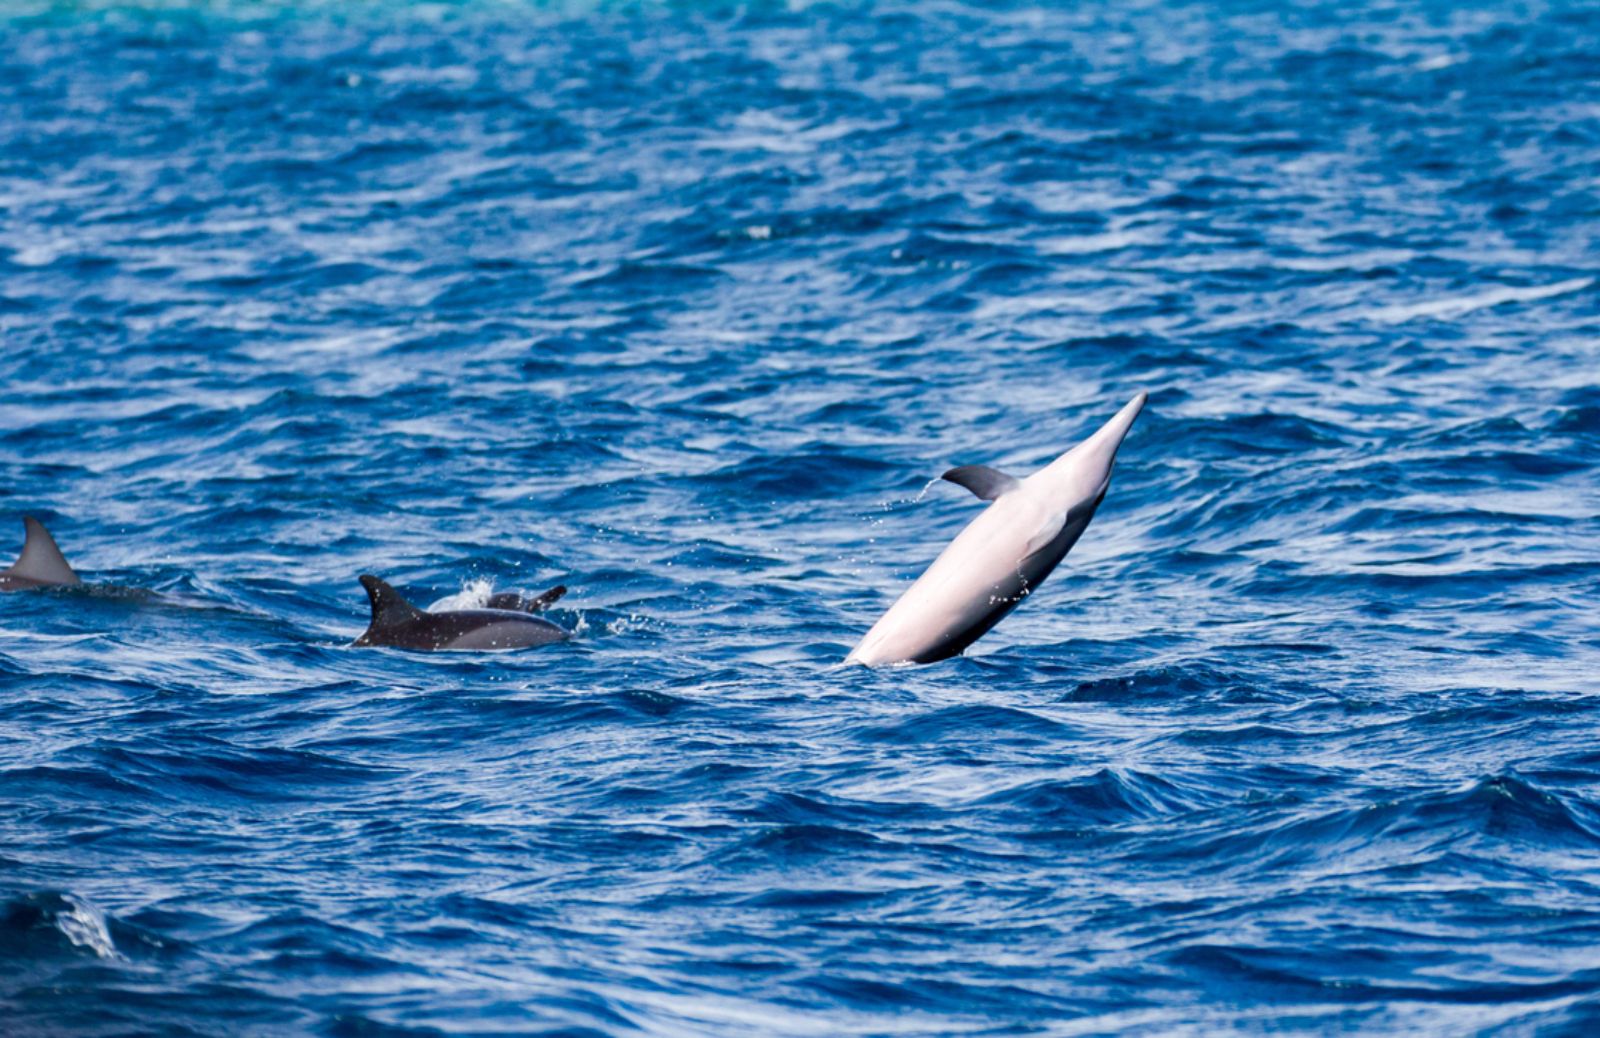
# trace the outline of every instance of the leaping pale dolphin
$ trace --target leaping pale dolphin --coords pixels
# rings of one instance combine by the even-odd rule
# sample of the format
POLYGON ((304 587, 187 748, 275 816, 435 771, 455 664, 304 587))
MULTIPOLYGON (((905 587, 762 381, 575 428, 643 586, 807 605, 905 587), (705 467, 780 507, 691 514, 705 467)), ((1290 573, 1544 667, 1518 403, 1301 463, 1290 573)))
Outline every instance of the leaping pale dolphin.
POLYGON ((1021 480, 984 466, 963 466, 947 471, 940 477, 970 489, 980 499, 992 502, 951 543, 869 631, 845 661, 870 665, 936 662, 959 654, 995 625, 1045 580, 1082 534, 1106 492, 1116 452, 1147 399, 1142 391, 1092 436, 1045 467, 1021 480))
POLYGON ((516 649, 543 645, 568 639, 569 632, 555 624, 533 615, 535 604, 541 609, 555 601, 565 589, 552 589, 531 602, 519 599, 522 604, 516 608, 490 608, 435 612, 419 610, 387 583, 369 574, 358 578, 370 597, 372 616, 368 629, 353 643, 357 646, 384 646, 424 651, 516 649))
POLYGON ((25 543, 18 560, 10 567, 0 572, 0 591, 13 591, 33 588, 80 585, 81 581, 64 558, 52 536, 39 521, 31 517, 24 517, 25 543))

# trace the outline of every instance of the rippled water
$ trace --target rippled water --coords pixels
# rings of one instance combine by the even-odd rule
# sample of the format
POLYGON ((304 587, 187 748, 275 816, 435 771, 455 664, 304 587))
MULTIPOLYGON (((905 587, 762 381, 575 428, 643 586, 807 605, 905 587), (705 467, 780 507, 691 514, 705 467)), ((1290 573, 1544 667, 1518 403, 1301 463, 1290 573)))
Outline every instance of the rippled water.
POLYGON ((0 596, 0 1015, 5 1033, 807 1035, 1288 1032, 1589 1033, 1600 1026, 1600 270, 1600 12, 1580 1, 1458 9, 1438 1, 1312 12, 1255 2, 976 8, 951 3, 724 7, 16 8, 0 16, 0 539, 39 514, 93 588, 0 596), (978 507, 934 475, 958 462, 1027 470, 1071 445, 1140 388, 1152 393, 1096 521, 1054 579, 962 660, 889 672, 835 667, 860 634, 978 507), (378 572, 418 598, 570 585, 554 616, 579 638, 531 653, 431 656, 347 648, 366 623, 362 571, 378 572))

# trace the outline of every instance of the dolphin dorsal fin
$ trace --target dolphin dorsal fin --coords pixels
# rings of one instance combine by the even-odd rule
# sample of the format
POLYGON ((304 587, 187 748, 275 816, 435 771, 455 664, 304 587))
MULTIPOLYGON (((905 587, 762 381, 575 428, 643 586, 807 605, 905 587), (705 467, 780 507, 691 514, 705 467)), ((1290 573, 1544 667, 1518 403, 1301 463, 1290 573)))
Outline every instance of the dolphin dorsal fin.
POLYGON ((528 604, 528 612, 540 612, 546 610, 566 594, 567 590, 566 585, 556 585, 531 600, 528 604))
POLYGON ((26 535, 24 546, 18 560, 7 572, 43 583, 59 585, 76 585, 82 583, 62 554, 52 536, 38 520, 32 517, 24 517, 26 535))
POLYGON ((558 585, 533 598, 525 598, 515 592, 502 592, 491 595, 485 604, 487 608, 533 613, 542 612, 561 598, 567 590, 564 585, 558 585))
POLYGON ((369 631, 400 624, 419 617, 423 614, 390 585, 376 576, 366 574, 359 577, 360 582, 367 591, 371 603, 372 615, 369 631))
POLYGON ((981 500, 991 501, 1020 485, 1020 481, 1009 475, 990 467, 979 465, 970 465, 953 468, 942 474, 941 479, 966 487, 981 500))

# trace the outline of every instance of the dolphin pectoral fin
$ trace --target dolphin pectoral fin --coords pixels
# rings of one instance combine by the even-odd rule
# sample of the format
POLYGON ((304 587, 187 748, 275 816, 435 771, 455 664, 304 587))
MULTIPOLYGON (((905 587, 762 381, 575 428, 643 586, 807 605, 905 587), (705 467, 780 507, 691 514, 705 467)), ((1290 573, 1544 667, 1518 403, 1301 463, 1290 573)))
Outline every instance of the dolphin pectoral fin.
MULTIPOLYGON (((1042 551, 1050 548, 1065 531, 1075 526, 1078 532, 1073 535, 1073 541, 1085 529, 1105 496, 1105 489, 1099 495, 1068 510, 1058 522, 1050 522, 1033 535, 1025 546, 1022 564, 1026 564, 1042 551)), ((1071 550, 1069 543, 1065 550, 1071 550)))
POLYGON ((26 534, 24 547, 16 563, 6 572, 44 584, 57 585, 77 585, 81 582, 60 551, 53 538, 39 521, 31 517, 24 517, 26 534))
POLYGON ((1065 527, 1066 521, 1064 515, 1060 521, 1048 523, 1033 534, 1024 546, 1021 558, 1018 563, 1019 567, 1027 565, 1042 551, 1048 548, 1056 539, 1065 527))
POLYGON ((943 473, 941 479, 948 481, 967 488, 981 500, 992 501, 1020 485, 1020 481, 1013 477, 990 467, 979 465, 970 465, 953 468, 943 473))

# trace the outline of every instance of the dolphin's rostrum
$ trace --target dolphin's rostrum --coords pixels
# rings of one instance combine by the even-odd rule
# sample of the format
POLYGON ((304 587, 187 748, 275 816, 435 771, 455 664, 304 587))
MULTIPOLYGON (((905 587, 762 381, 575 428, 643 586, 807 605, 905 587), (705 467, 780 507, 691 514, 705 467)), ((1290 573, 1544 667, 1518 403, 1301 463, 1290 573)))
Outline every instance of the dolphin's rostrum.
POLYGON ((38 520, 32 517, 24 517, 25 543, 19 558, 11 567, 0 571, 0 592, 45 587, 80 585, 81 581, 67 562, 50 534, 38 520))
MULTIPOLYGON (((418 609, 387 583, 373 575, 362 575, 359 579, 369 596, 373 615, 368 629, 353 643, 357 646, 384 646, 422 651, 514 649, 538 646, 568 639, 570 633, 557 625, 531 614, 553 603, 566 589, 557 587, 530 601, 520 600, 516 608, 490 608, 435 612, 418 609)), ((510 602, 498 595, 490 601, 510 602)))
POLYGON ((963 466, 946 471, 942 478, 966 487, 991 505, 972 521, 869 631, 846 660, 869 665, 933 662, 958 655, 996 624, 1043 582, 1080 537, 1106 492, 1117 450, 1147 399, 1142 392, 1092 436, 1044 468, 1021 480, 983 466, 963 466))

